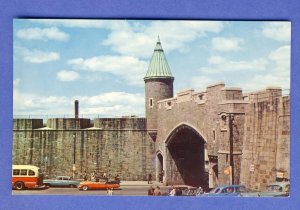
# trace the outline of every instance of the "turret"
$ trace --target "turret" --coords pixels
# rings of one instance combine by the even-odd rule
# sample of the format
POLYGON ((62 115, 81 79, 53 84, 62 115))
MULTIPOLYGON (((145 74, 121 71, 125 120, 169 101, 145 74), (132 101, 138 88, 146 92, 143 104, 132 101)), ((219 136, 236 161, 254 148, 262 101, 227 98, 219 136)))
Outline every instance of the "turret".
POLYGON ((174 77, 173 77, 169 66, 163 50, 161 44, 159 37, 158 38, 147 72, 144 78, 145 84, 145 104, 147 124, 147 130, 153 130, 157 129, 157 114, 158 110, 157 103, 160 100, 173 97, 173 85, 174 77))

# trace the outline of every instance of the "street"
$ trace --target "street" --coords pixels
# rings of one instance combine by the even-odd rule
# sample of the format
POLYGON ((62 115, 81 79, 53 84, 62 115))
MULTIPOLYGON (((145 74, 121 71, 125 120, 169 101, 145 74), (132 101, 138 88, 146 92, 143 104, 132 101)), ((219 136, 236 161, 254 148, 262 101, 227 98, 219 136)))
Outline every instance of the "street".
MULTIPOLYGON (((107 195, 107 191, 105 190, 91 190, 85 191, 79 190, 76 188, 51 188, 51 187, 47 189, 33 190, 12 190, 12 194, 15 195, 107 195)), ((171 186, 164 186, 160 183, 147 184, 147 182, 124 182, 124 184, 121 183, 121 185, 120 189, 116 189, 113 191, 113 195, 119 195, 123 196, 127 195, 136 196, 145 196, 148 194, 148 190, 151 186, 155 187, 159 185, 162 193, 167 192, 170 187, 171 186)))

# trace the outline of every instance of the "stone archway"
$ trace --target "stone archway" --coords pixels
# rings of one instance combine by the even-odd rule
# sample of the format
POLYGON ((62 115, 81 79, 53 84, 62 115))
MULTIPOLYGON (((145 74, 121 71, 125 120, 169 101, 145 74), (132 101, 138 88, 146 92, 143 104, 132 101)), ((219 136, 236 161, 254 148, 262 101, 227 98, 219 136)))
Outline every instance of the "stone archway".
POLYGON ((208 173, 205 166, 205 146, 206 142, 202 136, 195 129, 188 125, 184 124, 174 129, 169 136, 166 142, 167 152, 166 159, 167 157, 166 164, 168 165, 167 176, 168 184, 184 184, 198 187, 199 186, 205 189, 209 188, 208 187, 208 173))

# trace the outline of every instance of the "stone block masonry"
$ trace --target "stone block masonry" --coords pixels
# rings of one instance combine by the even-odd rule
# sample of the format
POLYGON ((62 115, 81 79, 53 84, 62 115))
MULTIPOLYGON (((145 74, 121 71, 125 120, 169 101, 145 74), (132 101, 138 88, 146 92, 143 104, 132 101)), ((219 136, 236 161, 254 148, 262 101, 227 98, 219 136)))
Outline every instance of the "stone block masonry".
MULTIPOLYGON (((117 173, 124 180, 147 180, 147 174, 154 173, 155 169, 154 158, 154 145, 147 133, 145 129, 145 118, 113 118, 111 119, 95 119, 95 125, 100 125, 101 128, 93 127, 82 129, 61 129, 46 127, 36 128, 21 126, 18 127, 27 129, 14 129, 13 154, 13 164, 30 164, 38 166, 49 176, 60 175, 75 175, 78 179, 86 172, 88 174, 95 171, 100 175, 104 173, 113 178, 117 173), (75 171, 73 171, 73 165, 75 162, 75 171)), ((28 119, 14 121, 20 125, 28 123, 28 119)), ((30 121, 41 121, 39 119, 30 121)), ((54 125, 52 122, 47 125, 54 125)), ((65 121, 61 119, 56 121, 65 121)))

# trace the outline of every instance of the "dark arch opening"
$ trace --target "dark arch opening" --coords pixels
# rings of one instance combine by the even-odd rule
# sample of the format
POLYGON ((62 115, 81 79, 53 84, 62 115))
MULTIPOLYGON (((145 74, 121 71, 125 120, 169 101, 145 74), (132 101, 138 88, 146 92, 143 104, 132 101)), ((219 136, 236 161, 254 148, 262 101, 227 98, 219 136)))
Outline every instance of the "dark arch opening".
POLYGON ((205 142, 198 132, 189 126, 183 125, 174 130, 170 136, 167 142, 167 147, 170 155, 171 173, 171 180, 173 183, 184 184, 198 187, 200 186, 205 189, 209 188, 208 187, 208 174, 205 170, 205 142))
POLYGON ((163 157, 161 153, 158 153, 157 156, 158 159, 157 164, 157 178, 159 182, 163 182, 164 171, 163 168, 163 157))
POLYGON ((163 169, 163 156, 159 153, 157 154, 158 162, 158 169, 160 173, 163 169))

